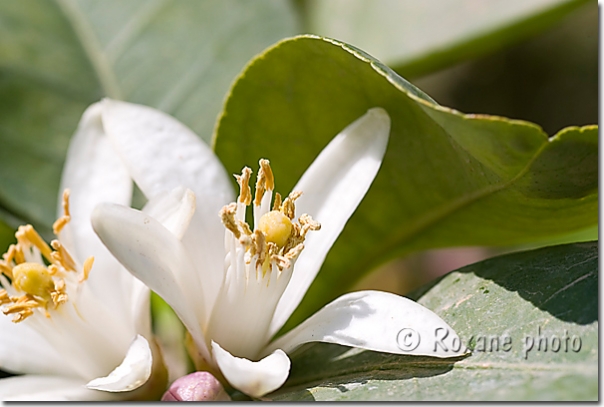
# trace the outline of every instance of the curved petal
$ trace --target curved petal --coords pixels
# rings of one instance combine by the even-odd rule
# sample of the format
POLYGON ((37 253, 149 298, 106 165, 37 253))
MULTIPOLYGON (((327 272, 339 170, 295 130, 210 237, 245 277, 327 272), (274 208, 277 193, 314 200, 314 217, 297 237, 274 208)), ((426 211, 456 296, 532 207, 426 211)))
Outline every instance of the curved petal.
POLYGON ((279 303, 271 324, 271 336, 281 328, 298 305, 318 272, 329 250, 341 232, 349 218, 356 209, 369 188, 379 169, 386 149, 390 130, 390 118, 383 108, 373 108, 339 133, 320 154, 306 171, 293 190, 304 192, 296 202, 296 211, 298 215, 306 213, 321 223, 321 231, 308 234, 305 244, 305 249, 299 256, 290 282, 279 303))
MULTIPOLYGON (((218 159, 207 145, 191 130, 174 118, 158 110, 145 106, 105 98, 102 102, 102 122, 109 137, 129 169, 130 173, 145 195, 150 198, 169 191, 181 185, 192 189, 198 197, 207 197, 206 206, 217 199, 216 195, 225 195, 231 198, 233 193, 226 171, 218 159)), ((216 212, 222 207, 221 203, 216 206, 216 212)))
POLYGON ((141 386, 148 380, 151 375, 153 362, 152 353, 149 344, 145 338, 138 334, 130 347, 122 363, 111 372, 108 376, 95 379, 86 384, 86 388, 111 392, 121 392, 133 390, 141 386))
POLYGON ((11 317, 0 314, 0 368, 10 372, 24 374, 66 374, 67 366, 63 363, 61 357, 56 350, 48 342, 48 341, 32 328, 26 324, 14 324, 11 317))
POLYGON ((131 175, 148 199, 163 194, 179 186, 190 188, 197 195, 197 208, 192 221, 193 227, 189 228, 182 240, 194 261, 203 284, 206 312, 210 312, 218 291, 222 282, 222 274, 216 271, 222 269, 225 257, 223 242, 224 229, 218 215, 221 208, 234 200, 233 190, 228 176, 220 161, 206 144, 188 128, 177 120, 158 110, 149 107, 108 99, 103 102, 103 124, 114 146, 128 167, 131 175))
MULTIPOLYGON (((156 219, 180 240, 188 228, 192 217, 195 211, 196 201, 195 195, 190 189, 186 189, 182 187, 176 187, 169 194, 158 196, 149 200, 143 209, 143 212, 156 219)), ((137 325, 137 332, 146 333, 151 334, 150 317, 150 301, 149 290, 147 286, 138 280, 135 281, 132 292, 133 315, 138 316, 135 320, 137 325)))
POLYGON ((0 400, 7 401, 81 401, 110 400, 115 397, 114 394, 87 389, 84 385, 84 380, 75 378, 56 376, 26 375, 0 379, 0 400))
POLYGON ((268 356, 256 362, 246 359, 233 356, 227 351, 223 349, 216 343, 213 340, 211 344, 215 359, 222 373, 226 379, 233 387, 250 396, 255 397, 260 397, 281 387, 286 380, 289 374, 291 363, 288 357, 282 350, 278 349, 268 356))
POLYGON ((140 211, 114 204, 100 204, 92 214, 93 228, 102 241, 111 252, 131 273, 159 295, 172 307, 191 334, 203 355, 209 360, 209 355, 200 327, 204 325, 203 296, 195 278, 191 278, 194 268, 182 243, 168 230, 156 220, 140 211))
POLYGON ((91 255, 95 257, 94 269, 89 278, 88 283, 94 292, 108 299, 107 304, 113 307, 115 312, 125 308, 128 291, 130 276, 120 271, 121 267, 102 244, 93 231, 90 222, 90 216, 95 206, 101 202, 111 202, 126 205, 130 205, 132 193, 132 181, 126 168, 109 143, 101 121, 101 103, 95 103, 86 110, 70 143, 62 175, 58 211, 60 217, 63 213, 62 202, 62 194, 65 188, 70 188, 70 210, 71 220, 60 233, 60 240, 78 261, 82 262, 91 255), (122 291, 115 287, 125 287, 122 291))
POLYGON ((176 238, 180 240, 187 230, 195 211, 196 205, 196 198, 194 193, 189 189, 180 186, 175 188, 167 194, 160 195, 150 199, 143 209, 143 212, 160 222, 164 227, 174 234, 176 238))
POLYGON ((440 357, 451 357, 464 355, 466 351, 454 330, 436 314, 412 300, 390 293, 378 291, 361 291, 343 295, 324 307, 297 327, 276 340, 266 348, 265 355, 273 349, 282 349, 289 353, 301 344, 309 342, 328 342, 382 352, 440 357))

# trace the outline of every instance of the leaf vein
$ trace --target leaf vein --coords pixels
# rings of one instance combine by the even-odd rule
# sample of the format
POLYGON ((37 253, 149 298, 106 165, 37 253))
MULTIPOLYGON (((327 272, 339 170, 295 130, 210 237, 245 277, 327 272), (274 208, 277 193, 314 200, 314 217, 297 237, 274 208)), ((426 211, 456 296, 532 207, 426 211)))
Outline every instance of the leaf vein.
POLYGON ((93 69, 106 96, 116 99, 121 99, 121 92, 114 72, 89 22, 74 0, 55 0, 59 8, 71 26, 85 53, 89 60, 93 69))

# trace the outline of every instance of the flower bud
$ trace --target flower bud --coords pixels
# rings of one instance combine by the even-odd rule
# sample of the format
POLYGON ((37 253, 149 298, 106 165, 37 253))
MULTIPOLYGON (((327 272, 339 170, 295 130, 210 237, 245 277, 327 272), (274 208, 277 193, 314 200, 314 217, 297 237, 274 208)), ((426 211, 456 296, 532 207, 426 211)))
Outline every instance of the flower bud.
POLYGON ((232 401, 224 389, 220 382, 209 372, 195 372, 182 377, 174 381, 168 390, 163 395, 161 401, 232 401))

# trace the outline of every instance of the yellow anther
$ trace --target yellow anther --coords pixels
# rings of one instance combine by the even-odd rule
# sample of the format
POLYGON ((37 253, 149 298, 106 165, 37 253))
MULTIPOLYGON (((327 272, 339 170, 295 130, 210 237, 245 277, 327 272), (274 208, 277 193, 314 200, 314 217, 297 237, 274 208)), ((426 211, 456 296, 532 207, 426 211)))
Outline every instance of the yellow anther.
POLYGON ((270 211, 261 217, 256 228, 259 230, 265 235, 266 241, 275 243, 280 248, 286 244, 292 233, 293 226, 291 220, 281 212, 277 211, 270 211))
POLYGON ((302 195, 302 191, 294 191, 290 193, 290 194, 285 200, 282 205, 281 210, 282 213, 290 219, 294 219, 295 215, 295 206, 294 202, 302 195))
POLYGON ((260 205, 265 192, 274 190, 274 177, 270 165, 269 161, 265 159, 262 159, 259 161, 260 167, 258 174, 257 181, 255 187, 255 194, 254 205, 258 206, 260 205))
POLYGON ((48 270, 51 276, 56 276, 59 271, 58 265, 52 264, 48 266, 48 270))
POLYGON ((53 224, 52 229, 53 227, 53 234, 58 235, 65 226, 70 221, 70 217, 62 216, 56 220, 53 224))
POLYGON ((62 200, 62 204, 63 208, 64 216, 69 217, 70 217, 69 203, 70 191, 68 188, 63 191, 62 200))
POLYGON ((241 203, 245 204, 246 206, 250 204, 252 196, 251 191, 249 184, 250 177, 252 172, 250 168, 246 167, 242 169, 242 176, 234 175, 240 187, 240 194, 238 200, 241 203))
POLYGON ((67 251, 58 240, 54 240, 50 243, 52 247, 55 251, 51 253, 52 260, 57 263, 64 267, 67 271, 76 271, 76 265, 73 259, 67 251))
POLYGON ((69 299, 65 291, 65 284, 64 280, 60 279, 59 280, 55 280, 54 285, 54 290, 51 294, 51 298, 55 308, 59 305, 66 302, 69 299))
POLYGON ((236 210, 238 204, 232 203, 225 206, 221 209, 219 214, 223 223, 225 227, 231 231, 237 239, 242 235, 238 227, 235 217, 236 210))
POLYGON ((274 198, 273 210, 276 211, 277 211, 281 210, 282 200, 281 194, 277 192, 276 191, 274 198))
POLYGON ((4 261, 0 261, 0 274, 3 274, 12 279, 13 278, 12 273, 12 268, 4 261))
POLYGON ((14 318, 12 320, 13 323, 18 323, 22 321, 33 314, 32 308, 36 307, 24 307, 20 305, 13 305, 2 312, 6 315, 15 314, 14 318))
POLYGON ((25 262, 25 257, 21 248, 17 246, 11 246, 15 249, 12 254, 12 258, 16 264, 20 264, 25 262))
POLYGON ((262 179, 262 175, 264 176, 265 180, 265 186, 267 190, 274 190, 274 177, 270 164, 269 160, 265 159, 261 159, 259 162, 260 166, 259 175, 262 179))
POLYGON ((29 244, 33 245, 38 248, 42 255, 50 262, 54 261, 51 256, 51 249, 31 225, 19 226, 17 233, 15 235, 19 244, 27 247, 29 244))
POLYGON ((70 214, 69 203, 70 191, 69 189, 65 189, 62 196, 63 215, 54 222, 53 227, 53 234, 58 235, 64 227, 71 219, 70 214))
POLYGON ((7 291, 4 289, 0 289, 0 305, 12 302, 9 297, 7 291))
POLYGON ((308 232, 309 231, 317 231, 321 229, 321 224, 318 222, 312 219, 312 217, 307 214, 302 214, 299 219, 299 223, 302 225, 301 234, 304 238, 308 232))
POLYGON ((2 256, 4 260, 7 264, 11 264, 14 258, 16 250, 16 246, 13 244, 12 243, 9 247, 8 251, 2 255, 2 256))
POLYGON ((14 276, 13 285, 16 289, 31 295, 39 297, 47 301, 51 301, 51 294, 54 290, 55 286, 54 282, 49 272, 43 265, 36 263, 23 263, 14 267, 12 271, 14 276))
POLYGON ((91 256, 86 259, 83 266, 83 272, 79 280, 80 283, 88 279, 89 274, 94 262, 94 257, 91 256))

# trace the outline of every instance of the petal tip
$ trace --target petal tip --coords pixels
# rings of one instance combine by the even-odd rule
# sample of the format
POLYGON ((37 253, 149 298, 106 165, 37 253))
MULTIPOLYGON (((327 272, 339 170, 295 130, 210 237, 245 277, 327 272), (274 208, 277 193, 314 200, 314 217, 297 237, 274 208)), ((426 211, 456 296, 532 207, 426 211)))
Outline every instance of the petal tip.
POLYGON ((386 110, 384 108, 380 107, 376 107, 368 109, 367 113, 377 119, 379 119, 390 124, 390 117, 386 110))
POLYGON ((288 378, 291 366, 291 362, 289 358, 283 350, 277 349, 269 355, 258 361, 252 361, 247 359, 234 356, 212 340, 211 344, 214 357, 222 373, 226 379, 231 385, 249 396, 259 398, 281 387, 288 378))
POLYGON ((385 109, 381 107, 375 107, 368 110, 365 116, 366 119, 370 121, 371 125, 373 125, 377 134, 382 134, 387 137, 389 135, 391 124, 391 119, 389 115, 385 109))
POLYGON ((101 203, 96 205, 91 214, 90 219, 91 224, 93 229, 98 236, 103 235, 107 228, 107 220, 111 218, 113 210, 117 207, 120 207, 120 205, 108 203, 101 203))
POLYGON ((87 383, 86 387, 93 390, 97 390, 109 392, 123 392, 135 390, 145 384, 150 377, 152 372, 153 359, 152 352, 146 339, 142 335, 137 335, 127 352, 121 364, 106 376, 94 379, 87 383))

